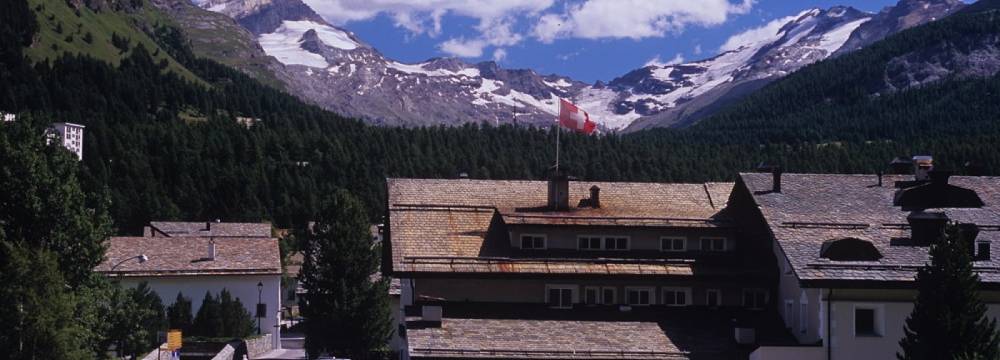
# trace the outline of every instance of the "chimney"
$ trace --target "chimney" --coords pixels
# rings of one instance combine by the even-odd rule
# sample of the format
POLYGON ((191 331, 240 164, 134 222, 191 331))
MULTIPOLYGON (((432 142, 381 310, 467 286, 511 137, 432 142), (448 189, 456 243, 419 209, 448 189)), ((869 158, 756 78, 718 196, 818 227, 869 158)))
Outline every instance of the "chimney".
POLYGON ((210 221, 206 221, 205 226, 206 224, 204 231, 211 231, 211 223, 210 221))
POLYGON ((906 218, 911 228, 911 239, 914 245, 926 246, 939 241, 944 234, 944 229, 949 220, 946 214, 942 212, 932 212, 914 211, 906 218))
POLYGON ((210 238, 210 240, 208 244, 208 254, 207 259, 210 260, 215 260, 216 258, 216 245, 214 239, 215 238, 210 238))
POLYGON ((949 181, 950 176, 952 175, 952 171, 935 170, 931 170, 928 174, 928 178, 932 184, 937 185, 947 185, 949 181))
POLYGON ((915 180, 920 181, 924 181, 929 180, 929 174, 933 167, 933 157, 924 155, 916 156, 912 158, 915 180))
POLYGON ((781 193, 781 184, 782 168, 779 166, 775 166, 771 168, 772 176, 772 192, 777 193, 781 193))
POLYGON ((443 314, 443 308, 440 306, 428 306, 426 305, 421 307, 421 321, 426 323, 431 326, 436 327, 440 327, 441 325, 443 314))
POLYGON ((568 210, 569 206, 568 191, 569 176, 557 173, 552 175, 548 183, 548 209, 557 211, 562 210, 568 210))
POLYGON ((600 188, 595 185, 590 188, 590 205, 594 208, 599 208, 601 207, 600 198, 600 188))
POLYGON ((883 172, 880 170, 876 172, 877 178, 877 185, 878 187, 882 187, 883 185, 883 172))

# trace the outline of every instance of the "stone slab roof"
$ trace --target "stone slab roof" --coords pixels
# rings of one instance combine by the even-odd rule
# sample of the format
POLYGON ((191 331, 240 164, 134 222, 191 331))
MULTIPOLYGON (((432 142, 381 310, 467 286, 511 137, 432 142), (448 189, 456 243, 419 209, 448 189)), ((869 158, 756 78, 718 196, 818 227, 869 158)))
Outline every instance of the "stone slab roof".
POLYGON ((280 275, 282 271, 277 238, 215 238, 216 256, 214 260, 208 259, 209 238, 199 237, 181 237, 168 239, 145 237, 111 237, 107 243, 108 248, 104 260, 95 270, 112 276, 133 277, 168 276, 253 275, 280 275), (148 261, 141 263, 135 260, 125 261, 112 272, 110 268, 122 260, 142 254, 148 256, 148 261))
MULTIPOLYGON (((620 312, 612 308, 585 308, 568 311, 495 304, 445 304, 441 326, 419 323, 419 317, 408 317, 407 334, 411 358, 516 359, 724 359, 745 358, 749 349, 740 347, 733 340, 733 314, 701 309, 636 308, 631 312, 620 312)), ((791 337, 780 328, 780 322, 774 314, 772 321, 760 321, 760 340, 775 343, 791 343, 791 337)), ((754 317, 765 317, 770 314, 760 313, 754 317)))
MULTIPOLYGON (((782 192, 772 192, 772 174, 745 173, 740 176, 751 192, 774 236, 800 280, 806 283, 830 280, 912 282, 918 268, 929 261, 928 246, 914 246, 910 240, 910 229, 906 218, 910 213, 892 204, 896 190, 894 182, 914 179, 912 175, 884 176, 883 186, 879 187, 876 175, 792 174, 782 174, 782 192), (849 237, 870 241, 884 257, 876 261, 833 261, 819 257, 823 241, 849 237)), ((925 210, 945 212, 952 220, 975 223, 982 228, 976 241, 990 241, 992 249, 1000 249, 1000 177, 974 177, 956 176, 950 178, 950 184, 976 191, 986 205, 981 208, 954 208, 925 210)), ((1000 259, 995 255, 991 261, 976 261, 975 266, 984 282, 1000 283, 1000 259)))
MULTIPOLYGON (((488 232, 500 223, 511 225, 669 227, 729 227, 728 221, 718 215, 728 199, 733 183, 683 184, 640 183, 621 183, 574 181, 569 182, 571 210, 565 211, 537 211, 547 204, 547 181, 499 181, 483 180, 387 179, 393 271, 448 271, 454 264, 442 265, 440 259, 461 260, 471 266, 465 269, 493 272, 491 265, 473 264, 476 258, 511 257, 509 242, 489 241, 494 238, 488 232), (582 198, 589 198, 592 185, 600 188, 601 208, 574 207, 582 198)), ((581 262, 577 264, 561 264, 568 273, 588 272, 593 273, 607 272, 607 266, 581 262)), ((537 259, 530 263, 512 264, 508 272, 533 271, 538 265, 537 259)), ((688 270, 660 266, 659 273, 681 273, 688 270)))
POLYGON ((181 237, 201 236, 206 237, 259 237, 268 238, 272 237, 271 227, 271 223, 241 223, 219 222, 189 222, 167 221, 155 221, 150 223, 150 227, 155 231, 154 236, 181 237))

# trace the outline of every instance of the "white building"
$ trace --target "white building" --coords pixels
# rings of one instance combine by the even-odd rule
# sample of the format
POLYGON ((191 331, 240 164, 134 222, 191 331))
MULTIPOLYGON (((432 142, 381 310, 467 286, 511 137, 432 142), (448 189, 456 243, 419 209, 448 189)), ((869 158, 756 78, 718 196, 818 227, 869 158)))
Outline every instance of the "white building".
POLYGON ((975 224, 979 230, 970 251, 981 280, 981 296, 988 306, 987 317, 1000 319, 1000 261, 990 256, 992 244, 1000 242, 1000 177, 956 176, 930 170, 929 157, 914 157, 914 175, 862 175, 741 173, 728 206, 742 220, 744 233, 771 246, 779 273, 774 291, 776 307, 787 328, 798 340, 798 346, 760 347, 750 359, 892 359, 901 349, 898 342, 904 337, 904 322, 911 313, 917 293, 914 279, 918 269, 929 261, 928 249, 939 237, 946 223, 975 224))
POLYGON ((143 282, 147 282, 150 288, 158 294, 165 306, 173 305, 179 292, 192 301, 192 317, 198 312, 207 291, 215 295, 225 289, 242 302, 248 312, 257 319, 258 301, 265 307, 260 323, 261 333, 272 333, 273 347, 280 348, 281 277, 282 273, 278 242, 276 238, 142 237, 114 237, 109 240, 105 260, 96 270, 121 281, 124 286, 134 287, 143 282))
POLYGON ((54 135, 58 134, 58 139, 65 148, 76 154, 79 160, 83 160, 83 138, 85 126, 77 124, 60 122, 61 123, 55 123, 50 126, 50 135, 54 135))

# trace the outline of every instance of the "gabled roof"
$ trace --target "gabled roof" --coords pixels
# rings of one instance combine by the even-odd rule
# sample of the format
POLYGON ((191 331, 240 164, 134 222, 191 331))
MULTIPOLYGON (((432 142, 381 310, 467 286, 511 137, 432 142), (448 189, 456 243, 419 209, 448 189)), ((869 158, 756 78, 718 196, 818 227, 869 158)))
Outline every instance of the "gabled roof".
MULTIPOLYGON (((768 226, 801 282, 807 286, 815 286, 832 281, 895 282, 903 287, 913 280, 917 269, 929 260, 928 247, 915 245, 909 240, 911 231, 906 217, 912 213, 892 204, 898 190, 894 185, 895 181, 913 181, 913 175, 899 175, 883 176, 883 186, 878 186, 877 175, 795 174, 782 174, 781 179, 781 192, 772 192, 772 174, 744 173, 739 176, 766 220, 768 226), (875 261, 834 261, 821 257, 823 242, 845 238, 854 238, 870 242, 883 257, 875 261)), ((944 212, 951 220, 979 225, 981 230, 976 241, 988 241, 994 249, 1000 247, 1000 177, 978 177, 954 176, 948 181, 951 185, 975 191, 985 204, 982 208, 949 208, 924 210, 944 212)), ((984 282, 1000 284, 1000 260, 995 256, 990 261, 976 261, 975 266, 984 282)))
POLYGON ((169 221, 155 221, 150 223, 151 230, 153 231, 152 236, 183 237, 199 236, 206 237, 257 237, 268 238, 272 237, 271 228, 271 223, 241 223, 219 222, 191 222, 169 221))
MULTIPOLYGON (((490 230, 497 231, 497 225, 654 227, 722 227, 730 224, 718 214, 728 199, 732 183, 685 184, 629 183, 574 181, 569 182, 570 211, 548 211, 544 209, 547 201, 547 181, 521 181, 406 179, 387 179, 393 271, 453 272, 455 262, 472 265, 466 268, 473 272, 494 272, 488 264, 504 257, 502 269, 532 269, 537 267, 539 259, 529 259, 523 265, 511 257, 509 242, 488 241, 497 238, 506 238, 506 234, 489 234, 490 230), (581 199, 588 198, 592 186, 600 187, 600 208, 576 207, 581 199), (442 266, 441 260, 451 263, 442 266)), ((573 264, 562 262, 549 269, 563 269, 556 272, 607 272, 607 268, 590 261, 582 260, 573 264)), ((518 270, 507 273, 524 273, 518 270)))
POLYGON ((94 270, 112 276, 133 277, 174 276, 241 275, 282 274, 277 238, 226 238, 180 237, 167 239, 146 237, 112 237, 107 241, 108 248, 105 254, 105 260, 94 270), (148 260, 142 263, 136 260, 130 260, 123 263, 112 272, 110 268, 123 260, 139 255, 146 255, 148 260), (214 260, 208 259, 209 241, 214 241, 216 246, 216 256, 214 260))

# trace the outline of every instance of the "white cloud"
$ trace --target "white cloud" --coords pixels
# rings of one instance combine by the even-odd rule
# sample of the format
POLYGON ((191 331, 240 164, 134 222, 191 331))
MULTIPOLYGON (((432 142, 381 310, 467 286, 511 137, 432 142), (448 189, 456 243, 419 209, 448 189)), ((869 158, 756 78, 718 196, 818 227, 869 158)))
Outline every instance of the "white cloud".
POLYGON ((480 39, 473 39, 467 40, 464 38, 456 38, 454 39, 450 39, 440 44, 439 45, 439 49, 443 52, 453 56, 462 57, 478 57, 482 56, 484 48, 488 45, 486 42, 480 39))
POLYGON ((670 65, 674 65, 684 63, 685 59, 681 53, 677 53, 673 58, 665 62, 661 60, 659 54, 645 63, 643 67, 651 66, 655 66, 660 67, 670 65))
POLYGON ((516 19, 523 18, 534 19, 542 11, 551 7, 556 0, 366 0, 306 0, 304 1, 331 23, 340 25, 355 21, 369 20, 381 14, 387 14, 393 21, 395 26, 402 28, 415 35, 425 34, 431 37, 439 36, 442 31, 442 18, 449 15, 478 19, 478 24, 474 26, 475 36, 448 39, 439 44, 439 49, 450 55, 465 57, 477 57, 482 55, 484 48, 489 46, 500 47, 515 45, 523 40, 523 36, 514 31, 516 19))
POLYGON ((507 52, 506 50, 502 48, 497 48, 499 49, 494 50, 493 55, 492 57, 494 62, 499 62, 503 61, 506 57, 507 56, 507 52))
POLYGON ((776 38, 782 26, 799 17, 801 14, 777 19, 773 20, 762 26, 754 28, 748 29, 740 33, 731 36, 726 41, 719 49, 721 52, 733 50, 737 49, 743 46, 751 46, 765 41, 769 41, 776 38))
POLYGON ((616 38, 640 39, 650 37, 662 37, 672 33, 679 33, 688 25, 713 26, 725 22, 730 15, 747 13, 753 5, 753 0, 743 0, 735 4, 727 0, 587 0, 583 3, 568 5, 563 13, 547 13, 541 16, 533 30, 533 36, 543 43, 548 43, 561 38, 583 38, 587 39, 616 38))

